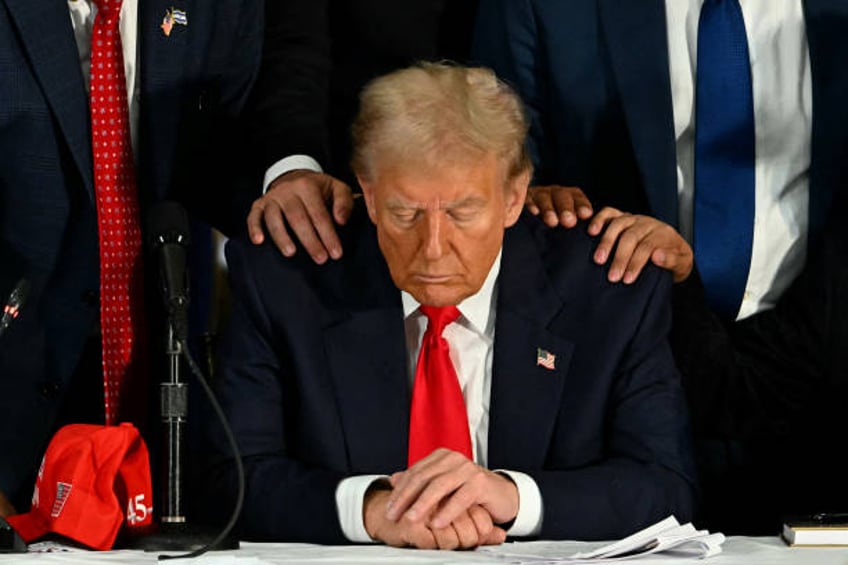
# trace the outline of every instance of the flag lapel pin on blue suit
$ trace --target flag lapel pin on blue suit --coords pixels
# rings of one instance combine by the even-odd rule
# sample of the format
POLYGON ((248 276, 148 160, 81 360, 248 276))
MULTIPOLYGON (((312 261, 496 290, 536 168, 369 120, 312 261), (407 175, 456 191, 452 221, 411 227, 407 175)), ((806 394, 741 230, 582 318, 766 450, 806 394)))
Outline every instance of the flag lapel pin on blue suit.
POLYGON ((187 15, 185 11, 176 9, 172 7, 166 11, 160 26, 165 36, 169 38, 174 25, 178 25, 187 26, 187 15))
POLYGON ((555 370, 555 360, 557 356, 546 350, 541 348, 537 348, 536 366, 541 366, 548 370, 555 370))

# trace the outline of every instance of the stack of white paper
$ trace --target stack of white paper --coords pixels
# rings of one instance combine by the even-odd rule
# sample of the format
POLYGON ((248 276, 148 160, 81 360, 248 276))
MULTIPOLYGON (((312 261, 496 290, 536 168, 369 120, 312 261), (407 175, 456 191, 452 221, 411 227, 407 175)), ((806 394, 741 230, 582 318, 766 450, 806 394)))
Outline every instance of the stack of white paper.
POLYGON ((691 523, 681 525, 673 515, 664 520, 619 541, 588 551, 579 552, 569 555, 552 555, 545 551, 534 555, 530 552, 519 554, 509 552, 508 545, 497 548, 484 548, 502 557, 522 563, 561 563, 618 561, 671 550, 679 557, 688 556, 695 558, 705 558, 721 553, 721 545, 726 537, 720 533, 711 533, 705 530, 696 530, 691 523))

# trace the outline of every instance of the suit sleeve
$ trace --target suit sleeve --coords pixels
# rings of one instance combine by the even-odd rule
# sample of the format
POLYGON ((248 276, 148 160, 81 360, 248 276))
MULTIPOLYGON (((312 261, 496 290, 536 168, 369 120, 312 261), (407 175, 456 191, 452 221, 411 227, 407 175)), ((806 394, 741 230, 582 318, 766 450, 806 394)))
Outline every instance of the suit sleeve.
POLYGON ((262 195, 258 181, 253 183, 252 168, 245 165, 253 160, 248 141, 248 122, 249 96, 256 82, 259 71, 262 46, 263 0, 241 0, 219 3, 208 44, 203 55, 201 77, 185 77, 183 88, 182 124, 170 189, 173 197, 183 202, 193 214, 230 237, 245 231, 247 214, 254 199, 262 195))
POLYGON ((543 48, 533 7, 528 0, 481 0, 478 10, 472 47, 472 62, 492 68, 500 78, 512 86, 522 99, 530 124, 528 139, 528 149, 535 167, 533 184, 544 183, 549 175, 546 170, 546 164, 552 158, 547 154, 552 145, 547 138, 546 117, 548 113, 545 91, 544 65, 540 57, 543 48))
POLYGON ((687 411, 678 375, 667 340, 671 317, 669 299, 670 277, 656 273, 650 279, 650 287, 634 336, 618 362, 618 371, 608 399, 604 455, 594 464, 571 470, 528 471, 540 487, 544 508, 541 537, 545 539, 614 539, 628 535, 673 513, 681 521, 692 520, 694 508, 695 482, 687 411))
MULTIPOLYGON (((251 267, 238 247, 230 244, 227 249, 234 301, 228 334, 222 342, 216 386, 217 395, 239 445, 245 468, 246 494, 240 525, 244 538, 259 541, 293 541, 330 544, 347 542, 340 527, 335 498, 336 487, 345 476, 340 472, 303 462, 290 456, 289 438, 297 434, 296 430, 287 429, 287 424, 296 419, 284 417, 286 408, 296 410, 296 400, 287 398, 283 381, 286 377, 274 344, 270 322, 256 286, 251 267)), ((223 434, 215 427, 207 434, 212 463, 204 477, 205 498, 218 500, 219 507, 230 508, 236 496, 237 488, 235 465, 223 434)))
POLYGON ((262 173, 279 160, 291 155, 308 155, 326 168, 328 157, 327 111, 330 67, 330 44, 328 26, 327 0, 279 0, 266 2, 264 43, 261 69, 252 97, 252 113, 250 117, 252 137, 259 154, 259 166, 262 173))

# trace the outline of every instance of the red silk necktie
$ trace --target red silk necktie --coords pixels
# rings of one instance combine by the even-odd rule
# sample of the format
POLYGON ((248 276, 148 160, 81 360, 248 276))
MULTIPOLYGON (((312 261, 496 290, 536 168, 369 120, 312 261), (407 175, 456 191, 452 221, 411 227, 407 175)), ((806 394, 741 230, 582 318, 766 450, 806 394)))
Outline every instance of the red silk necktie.
POLYGON ((472 450, 466 408, 459 382, 449 354, 448 342, 442 337, 443 329, 461 315, 455 306, 435 307, 421 305, 420 310, 428 319, 428 325, 423 338, 416 368, 410 413, 408 464, 412 465, 438 448, 444 447, 464 454, 471 460, 472 450))
POLYGON ((114 425, 121 417, 121 400, 128 401, 126 391, 137 386, 141 375, 137 365, 143 355, 138 352, 144 331, 143 290, 143 275, 138 200, 129 123, 129 116, 121 39, 118 25, 122 0, 95 0, 97 12, 93 27, 91 46, 90 100, 96 203, 99 233, 100 273, 100 318, 102 338, 105 418, 106 425, 114 425))

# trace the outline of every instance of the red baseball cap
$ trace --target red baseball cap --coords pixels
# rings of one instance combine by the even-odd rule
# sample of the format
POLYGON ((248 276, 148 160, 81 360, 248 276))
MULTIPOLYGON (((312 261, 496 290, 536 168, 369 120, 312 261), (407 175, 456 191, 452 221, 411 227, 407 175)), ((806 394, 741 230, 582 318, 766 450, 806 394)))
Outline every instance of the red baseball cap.
POLYGON ((152 524, 152 490, 148 450, 138 431, 132 424, 125 423, 118 426, 72 424, 62 427, 52 438, 42 461, 36 481, 31 508, 28 513, 10 516, 6 519, 28 544, 50 532, 61 535, 94 549, 111 550, 122 523, 129 528, 138 529, 152 524))

